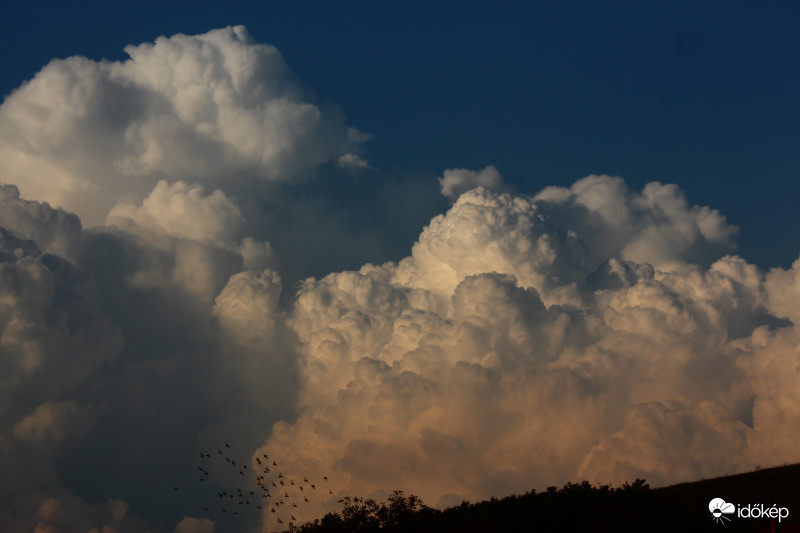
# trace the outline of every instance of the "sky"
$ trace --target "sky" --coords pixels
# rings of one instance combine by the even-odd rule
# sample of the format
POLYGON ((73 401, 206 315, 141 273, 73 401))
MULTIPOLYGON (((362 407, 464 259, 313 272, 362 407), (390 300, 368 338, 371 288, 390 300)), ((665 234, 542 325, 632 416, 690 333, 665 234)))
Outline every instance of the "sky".
POLYGON ((0 244, 0 480, 0 520, 15 532, 152 532, 268 531, 333 511, 342 496, 385 497, 398 488, 438 507, 582 480, 619 484, 641 477, 656 486, 800 461, 795 445, 800 421, 800 333, 795 302, 800 293, 798 218, 800 43, 793 24, 800 12, 798 2, 559 3, 559 7, 510 3, 233 3, 219 4, 14 2, 0 21, 0 244), (259 491, 286 478, 285 503, 272 512, 226 501, 237 489, 259 491))

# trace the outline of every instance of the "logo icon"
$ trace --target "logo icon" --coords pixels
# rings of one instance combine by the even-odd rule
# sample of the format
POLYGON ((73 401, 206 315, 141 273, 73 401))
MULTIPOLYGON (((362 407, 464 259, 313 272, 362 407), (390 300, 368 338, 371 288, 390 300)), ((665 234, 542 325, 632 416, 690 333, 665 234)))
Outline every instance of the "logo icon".
POLYGON ((723 525, 727 521, 731 521, 731 519, 726 516, 736 512, 736 507, 734 504, 725 502, 722 498, 714 498, 709 503, 709 510, 711 513, 714 521, 723 525))

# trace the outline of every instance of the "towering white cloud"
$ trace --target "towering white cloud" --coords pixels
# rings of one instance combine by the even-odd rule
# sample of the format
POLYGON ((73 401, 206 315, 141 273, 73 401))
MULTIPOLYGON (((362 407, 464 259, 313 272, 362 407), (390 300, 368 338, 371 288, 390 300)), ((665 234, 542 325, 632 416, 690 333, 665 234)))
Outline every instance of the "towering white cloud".
MULTIPOLYGON (((778 294, 792 294, 795 274, 777 270, 766 276, 741 258, 724 254, 735 231, 715 210, 689 205, 676 187, 652 183, 641 192, 630 191, 619 177, 590 176, 567 188, 550 188, 531 198, 492 193, 480 188, 462 194, 447 213, 433 219, 405 260, 306 281, 298 294, 291 322, 300 342, 301 387, 297 422, 277 425, 263 449, 288 458, 283 470, 298 476, 306 469, 328 473, 341 492, 380 495, 399 488, 416 493, 432 504, 445 505, 582 478, 618 484, 642 476, 657 485, 745 470, 781 457, 788 462, 799 458, 788 444, 795 432, 777 420, 796 416, 794 408, 777 403, 777 391, 800 384, 793 355, 787 357, 785 343, 796 335, 791 323, 779 319, 792 313, 778 294), (782 361, 780 373, 773 364, 758 365, 766 356, 782 361)), ((332 495, 317 510, 336 505, 332 495)))
POLYGON ((344 124, 344 115, 332 105, 317 105, 313 96, 291 73, 276 48, 253 42, 243 26, 235 26, 193 36, 180 34, 124 49, 131 58, 125 62, 93 61, 79 56, 50 62, 31 80, 11 94, 0 107, 0 173, 5 181, 18 185, 27 198, 42 200, 76 213, 91 226, 102 222, 110 209, 119 201, 139 200, 160 180, 219 181, 255 178, 272 181, 292 180, 321 164, 347 155, 352 161, 359 146, 367 137, 344 124))

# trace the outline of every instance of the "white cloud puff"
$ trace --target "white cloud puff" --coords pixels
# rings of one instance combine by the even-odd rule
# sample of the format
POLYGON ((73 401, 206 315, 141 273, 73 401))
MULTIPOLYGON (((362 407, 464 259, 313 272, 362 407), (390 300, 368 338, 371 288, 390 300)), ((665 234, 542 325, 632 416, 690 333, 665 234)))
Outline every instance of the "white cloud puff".
POLYGON ((480 171, 474 171, 462 168, 446 169, 439 181, 441 189, 441 193, 445 196, 453 200, 457 199, 462 193, 480 186, 489 190, 496 191, 500 189, 502 184, 502 176, 495 166, 490 165, 480 171))
POLYGON ((130 219, 140 227, 161 232, 174 237, 200 241, 207 240, 216 243, 226 243, 236 240, 244 219, 236 204, 218 189, 208 195, 204 195, 203 187, 198 184, 190 185, 181 181, 171 184, 162 179, 139 207, 129 204, 118 204, 109 212, 108 221, 113 223, 114 219, 130 219))
POLYGON ((171 184, 161 180, 140 205, 119 204, 112 209, 107 220, 108 224, 134 238, 142 248, 142 259, 135 271, 129 275, 130 281, 139 287, 156 287, 179 286, 209 303, 232 275, 244 269, 260 270, 274 262, 270 243, 242 236, 245 221, 236 203, 218 189, 207 195, 200 184, 191 185, 181 181, 171 184))
POLYGON ((254 43, 243 26, 235 26, 193 36, 180 34, 124 49, 131 58, 125 62, 94 61, 79 56, 50 62, 35 77, 8 96, 0 108, 0 171, 4 179, 19 186, 27 198, 42 200, 76 213, 89 225, 100 224, 114 204, 127 199, 139 200, 158 180, 228 180, 246 176, 271 181, 286 181, 299 176, 321 164, 346 155, 367 138, 361 132, 345 126, 343 113, 331 105, 317 105, 312 94, 297 81, 274 46, 254 43))

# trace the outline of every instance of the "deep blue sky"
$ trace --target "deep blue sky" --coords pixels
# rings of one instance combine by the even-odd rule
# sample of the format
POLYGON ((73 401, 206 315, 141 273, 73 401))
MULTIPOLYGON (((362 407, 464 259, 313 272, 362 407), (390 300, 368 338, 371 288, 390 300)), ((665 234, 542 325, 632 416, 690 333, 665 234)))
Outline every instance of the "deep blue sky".
POLYGON ((232 24, 245 24, 256 40, 277 45, 291 68, 324 100, 339 103, 352 125, 375 135, 369 146, 368 161, 381 169, 430 170, 439 174, 446 168, 463 167, 478 169, 492 163, 523 192, 534 192, 547 185, 567 185, 591 172, 621 175, 636 189, 653 180, 676 183, 686 191, 690 202, 717 208, 740 228, 739 252, 761 267, 788 266, 800 253, 798 198, 800 194, 800 31, 800 1, 692 1, 682 2, 565 2, 530 5, 515 2, 499 7, 477 2, 234 2, 210 6, 196 2, 13 2, 0 19, 0 92, 5 95, 33 75, 51 58, 79 54, 92 58, 125 59, 124 46, 179 32, 193 34, 232 24))

